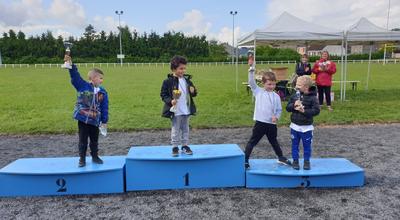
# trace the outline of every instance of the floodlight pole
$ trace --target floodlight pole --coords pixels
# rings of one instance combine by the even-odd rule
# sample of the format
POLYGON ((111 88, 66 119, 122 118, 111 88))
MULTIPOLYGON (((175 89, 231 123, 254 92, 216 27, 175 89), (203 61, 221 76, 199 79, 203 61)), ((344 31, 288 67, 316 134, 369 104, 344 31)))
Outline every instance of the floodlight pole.
POLYGON ((234 33, 235 29, 234 31, 235 25, 235 15, 237 15, 237 11, 230 11, 230 13, 233 17, 231 18, 233 18, 232 27, 233 27, 232 32, 232 64, 234 64, 235 51, 234 40, 234 33))
POLYGON ((120 48, 120 52, 119 57, 120 55, 120 60, 121 66, 123 65, 122 50, 122 38, 121 40, 122 36, 121 36, 122 34, 120 21, 120 17, 123 13, 122 9, 121 11, 116 11, 114 12, 118 15, 119 21, 119 38, 120 48))

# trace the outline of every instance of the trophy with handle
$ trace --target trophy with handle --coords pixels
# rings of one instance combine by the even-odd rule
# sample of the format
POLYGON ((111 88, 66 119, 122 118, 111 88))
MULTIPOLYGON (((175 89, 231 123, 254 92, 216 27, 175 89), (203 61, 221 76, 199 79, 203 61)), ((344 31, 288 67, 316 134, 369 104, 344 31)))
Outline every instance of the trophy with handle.
MULTIPOLYGON (((173 99, 177 101, 180 97, 181 95, 181 91, 178 89, 174 89, 172 93, 173 95, 173 99)), ((176 113, 177 111, 177 102, 174 106, 173 104, 171 108, 170 107, 170 112, 176 113)))
POLYGON ((254 70, 255 69, 254 56, 254 52, 251 50, 249 50, 247 54, 248 56, 248 65, 249 65, 251 70, 254 70))
MULTIPOLYGON (((70 56, 71 52, 70 48, 71 48, 73 44, 69 42, 65 41, 64 43, 65 51, 65 55, 70 56)), ((71 69, 72 69, 72 64, 71 60, 65 60, 64 64, 60 66, 62 67, 60 68, 71 69)))

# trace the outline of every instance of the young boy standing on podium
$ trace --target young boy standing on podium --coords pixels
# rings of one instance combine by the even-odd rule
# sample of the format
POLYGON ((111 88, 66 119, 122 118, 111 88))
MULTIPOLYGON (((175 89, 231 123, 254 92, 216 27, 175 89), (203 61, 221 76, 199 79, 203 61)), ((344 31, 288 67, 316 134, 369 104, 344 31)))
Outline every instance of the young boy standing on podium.
POLYGON ((276 77, 273 72, 261 71, 262 77, 263 88, 260 88, 256 83, 254 77, 255 69, 253 65, 254 60, 251 58, 251 54, 249 54, 249 63, 250 67, 248 77, 249 85, 255 98, 254 117, 255 123, 251 137, 246 146, 245 151, 245 167, 246 169, 250 167, 249 162, 249 158, 254 146, 256 146, 263 136, 266 135, 274 151, 278 158, 278 162, 287 165, 291 165, 291 162, 285 157, 284 157, 280 146, 277 140, 277 128, 276 124, 281 115, 282 109, 280 97, 274 90, 276 86, 276 77))
POLYGON ((306 75, 298 77, 296 84, 296 94, 292 95, 287 105, 286 110, 291 113, 291 122, 290 126, 291 130, 292 148, 292 152, 293 162, 292 167, 297 170, 301 169, 300 168, 299 163, 299 148, 300 140, 302 140, 304 151, 304 161, 303 170, 311 170, 310 157, 311 157, 313 132, 314 129, 313 124, 313 117, 319 114, 320 112, 319 104, 316 95, 316 88, 312 85, 313 83, 311 77, 306 75))
POLYGON ((89 71, 88 76, 89 82, 82 79, 76 65, 72 65, 71 57, 69 55, 65 55, 64 61, 68 64, 65 68, 69 69, 72 84, 78 93, 74 111, 74 118, 78 121, 79 139, 79 167, 84 167, 86 164, 86 154, 88 142, 88 137, 90 140, 90 149, 93 163, 101 164, 103 163, 102 159, 98 157, 98 149, 99 127, 103 130, 105 130, 108 122, 108 96, 106 90, 99 85, 102 85, 104 73, 99 69, 95 68, 89 71))
POLYGON ((170 118, 172 123, 171 134, 172 156, 176 157, 179 156, 179 145, 181 145, 181 151, 185 154, 192 155, 193 153, 189 146, 189 119, 191 115, 195 115, 196 109, 193 99, 197 94, 197 91, 191 79, 191 75, 185 74, 187 61, 183 56, 175 56, 171 59, 170 66, 172 73, 167 75, 167 79, 163 81, 160 94, 161 98, 164 103, 162 114, 163 117, 170 118))

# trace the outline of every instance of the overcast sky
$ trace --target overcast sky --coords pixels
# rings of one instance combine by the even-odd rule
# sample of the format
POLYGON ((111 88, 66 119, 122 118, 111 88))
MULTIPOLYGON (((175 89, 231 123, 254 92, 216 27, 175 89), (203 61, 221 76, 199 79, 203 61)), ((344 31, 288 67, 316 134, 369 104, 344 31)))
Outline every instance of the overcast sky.
MULTIPOLYGON (((386 28, 387 17, 389 0, 256 0, 250 1, 240 0, 199 0, 195 1, 179 0, 140 0, 36 0, 0 0, 0 33, 6 32, 10 29, 21 30, 28 35, 35 35, 50 30, 56 36, 61 35, 65 37, 72 35, 77 37, 81 35, 88 24, 92 24, 97 31, 103 30, 117 32, 118 17, 115 13, 115 9, 125 11, 121 17, 121 23, 141 33, 153 31, 160 33, 170 30, 181 31, 187 34, 205 34, 208 39, 215 39, 221 42, 232 42, 232 16, 229 12, 233 10, 239 12, 235 17, 235 38, 242 35, 264 27, 272 20, 285 11, 308 21, 325 26, 331 26, 337 29, 345 29, 362 17, 365 17, 377 25, 386 28)), ((389 23, 389 28, 400 28, 400 0, 391 0, 389 23)))

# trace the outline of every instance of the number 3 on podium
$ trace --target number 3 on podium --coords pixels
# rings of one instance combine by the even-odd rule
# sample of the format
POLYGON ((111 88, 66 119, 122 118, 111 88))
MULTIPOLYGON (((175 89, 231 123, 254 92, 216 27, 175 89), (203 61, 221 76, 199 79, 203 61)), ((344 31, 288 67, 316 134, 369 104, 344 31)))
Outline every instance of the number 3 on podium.
POLYGON ((186 173, 184 176, 184 184, 185 186, 189 186, 189 173, 186 173))

